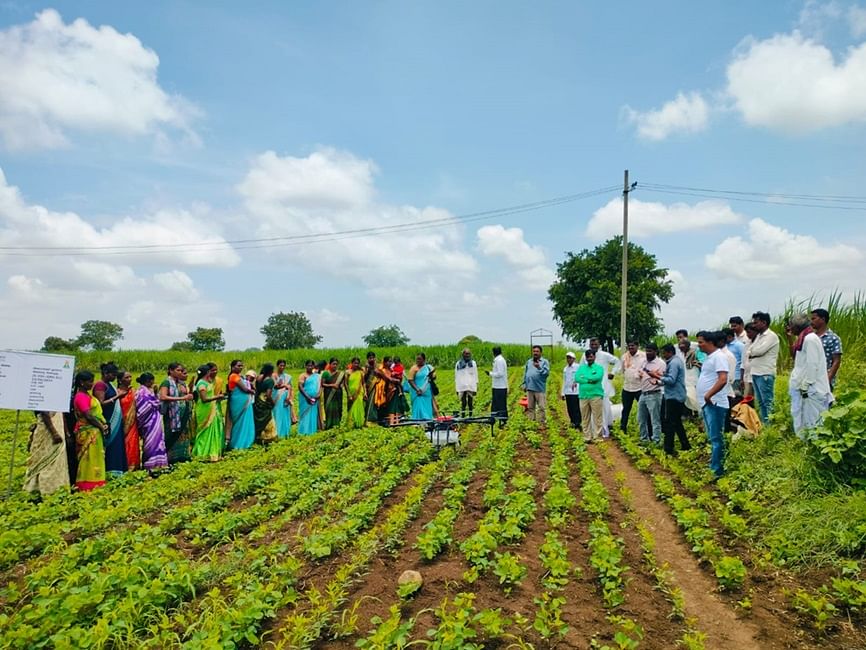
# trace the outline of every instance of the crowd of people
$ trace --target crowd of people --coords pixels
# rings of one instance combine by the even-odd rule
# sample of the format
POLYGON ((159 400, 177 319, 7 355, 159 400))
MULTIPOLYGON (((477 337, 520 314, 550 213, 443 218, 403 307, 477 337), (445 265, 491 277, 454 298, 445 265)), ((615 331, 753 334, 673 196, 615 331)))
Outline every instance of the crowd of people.
MULTIPOLYGON (((684 451, 691 448, 682 420, 693 416, 705 432, 711 445, 710 468, 717 478, 724 473, 724 431, 740 426, 752 431, 767 423, 774 410, 774 394, 780 344, 779 336, 770 328, 771 318, 767 312, 755 312, 747 324, 740 315, 729 318, 729 327, 718 331, 699 331, 694 342, 683 328, 676 332, 677 344, 658 346, 650 341, 641 349, 637 340, 629 340, 621 359, 600 349, 599 339, 592 338, 579 363, 574 352, 567 352, 561 392, 572 426, 582 430, 587 443, 608 436, 614 420, 611 398, 616 394, 612 382, 616 374, 623 373, 619 427, 625 432, 635 403, 640 443, 661 445, 666 453, 675 454, 675 437, 684 451)), ((820 422, 822 416, 834 400, 832 392, 842 357, 842 340, 829 328, 830 314, 826 309, 815 309, 808 315, 799 313, 788 320, 786 332, 794 362, 788 385, 794 433, 803 440, 820 422)), ((545 422, 546 381, 551 367, 536 345, 523 373, 528 417, 545 422)))
MULTIPOLYGON (((423 422, 438 416, 436 372, 422 351, 408 369, 399 358, 368 353, 364 364, 355 356, 343 370, 338 359, 316 362, 309 360, 296 380, 287 372, 285 359, 246 372, 242 360, 232 360, 225 383, 215 362, 199 366, 193 375, 180 363, 169 363, 166 376, 157 386, 155 375, 145 372, 135 379, 112 362, 101 365, 99 381, 90 370, 76 373, 69 414, 39 412, 31 431, 25 490, 45 494, 70 485, 84 492, 104 485, 108 478, 139 469, 155 473, 187 460, 217 461, 229 450, 241 450, 288 437, 292 431, 304 436, 345 423, 356 429, 371 423, 392 425, 409 418, 423 422)), ((774 408, 774 388, 780 339, 770 328, 770 314, 756 311, 749 323, 735 315, 723 331, 700 331, 693 342, 685 329, 676 332, 677 345, 647 343, 641 351, 638 340, 629 340, 621 359, 601 349, 599 340, 593 337, 583 355, 567 352, 561 392, 571 424, 582 431, 587 443, 609 435, 614 422, 614 376, 623 374, 619 427, 625 432, 635 403, 641 444, 659 444, 672 455, 675 436, 684 450, 691 447, 682 420, 694 416, 705 431, 711 446, 710 467, 717 477, 724 473, 724 430, 735 420, 748 419, 753 401, 757 402, 756 422, 766 423, 774 408)), ((789 381, 794 432, 802 437, 819 423, 822 413, 832 404, 832 390, 841 361, 841 339, 829 329, 830 314, 818 308, 810 314, 791 317, 787 330, 795 362, 789 381)), ((550 364, 537 344, 524 366, 521 384, 527 416, 545 426, 550 364)), ((478 387, 478 367, 468 347, 454 366, 454 381, 462 415, 473 415, 478 387)), ((507 420, 508 368, 500 347, 493 347, 491 411, 503 426, 507 420)))

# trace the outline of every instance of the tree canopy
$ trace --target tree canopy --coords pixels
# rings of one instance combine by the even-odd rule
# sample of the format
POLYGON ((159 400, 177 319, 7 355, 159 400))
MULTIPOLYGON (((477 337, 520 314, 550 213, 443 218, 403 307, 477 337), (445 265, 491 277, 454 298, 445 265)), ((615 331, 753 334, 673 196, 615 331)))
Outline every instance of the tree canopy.
POLYGON ((89 320, 81 325, 81 332, 77 340, 77 344, 81 349, 99 351, 107 351, 112 349, 117 341, 123 338, 123 327, 118 324, 107 321, 97 320, 89 320))
POLYGON ((48 336, 45 340, 41 349, 44 352, 59 352, 64 353, 73 352, 78 350, 78 343, 76 339, 65 339, 55 336, 48 336))
POLYGON ((279 312, 271 315, 260 331, 265 337, 264 349, 286 350, 291 349, 310 348, 321 342, 322 337, 314 334, 311 323, 304 312, 279 312))
POLYGON ((225 347, 225 342, 222 328, 217 327, 211 328, 199 327, 188 333, 187 339, 190 344, 193 351, 222 351, 225 347))
POLYGON ((409 343, 409 339, 405 333, 395 324, 385 326, 383 325, 372 330, 362 339, 366 345, 373 347, 395 347, 404 346, 409 343))
MULTIPOLYGON (((577 254, 569 252, 565 261, 557 265, 556 280, 549 290, 548 297, 553 304, 554 318, 560 324, 565 335, 575 341, 597 336, 605 348, 612 351, 614 338, 619 338, 621 294, 622 236, 616 236, 592 250, 585 249, 577 254)), ((627 337, 646 342, 661 331, 661 323, 656 313, 662 303, 667 303, 673 296, 672 283, 667 277, 667 269, 658 267, 656 257, 634 243, 629 243, 628 258, 627 337)))

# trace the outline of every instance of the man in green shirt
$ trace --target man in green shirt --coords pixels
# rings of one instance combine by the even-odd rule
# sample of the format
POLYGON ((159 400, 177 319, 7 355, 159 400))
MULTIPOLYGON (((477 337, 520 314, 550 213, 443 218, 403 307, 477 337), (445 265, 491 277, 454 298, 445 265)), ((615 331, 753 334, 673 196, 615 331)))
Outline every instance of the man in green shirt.
POLYGON ((605 369, 600 365, 595 363, 596 355, 592 349, 587 349, 585 353, 586 363, 581 365, 575 374, 575 381, 579 386, 579 395, 584 438, 585 442, 591 442, 601 437, 601 433, 603 413, 603 401, 605 393, 603 384, 605 369))

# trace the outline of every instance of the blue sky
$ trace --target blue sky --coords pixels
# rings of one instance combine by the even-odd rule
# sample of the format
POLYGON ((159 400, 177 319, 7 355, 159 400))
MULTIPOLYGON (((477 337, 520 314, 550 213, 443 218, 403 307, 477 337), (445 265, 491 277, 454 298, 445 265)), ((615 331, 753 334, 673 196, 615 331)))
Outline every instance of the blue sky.
POLYGON ((36 348, 47 335, 73 336, 86 318, 112 319, 125 327, 124 347, 165 347, 196 326, 222 326, 232 349, 262 345, 258 329, 273 311, 304 310, 329 345, 356 344, 370 328, 394 321, 418 344, 453 341, 470 332, 489 339, 521 341, 536 327, 554 327, 545 288, 564 252, 595 246, 618 229, 618 192, 532 212, 436 229, 287 247, 246 250, 223 242, 251 238, 282 237, 411 222, 509 206, 621 184, 624 167, 638 183, 631 209, 635 239, 670 269, 677 296, 662 312, 666 328, 714 326, 734 313, 779 309, 788 297, 858 289, 865 266, 862 202, 844 203, 855 210, 795 207, 777 199, 755 203, 655 192, 643 183, 788 194, 861 196, 866 108, 866 6, 845 2, 697 3, 324 3, 104 2, 39 4, 13 1, 0 6, 0 246, 0 305, 7 316, 0 333, 9 347, 36 348), (55 247, 149 246, 124 255, 9 255, 24 246, 55 247), (192 242, 185 250, 157 248, 192 242))

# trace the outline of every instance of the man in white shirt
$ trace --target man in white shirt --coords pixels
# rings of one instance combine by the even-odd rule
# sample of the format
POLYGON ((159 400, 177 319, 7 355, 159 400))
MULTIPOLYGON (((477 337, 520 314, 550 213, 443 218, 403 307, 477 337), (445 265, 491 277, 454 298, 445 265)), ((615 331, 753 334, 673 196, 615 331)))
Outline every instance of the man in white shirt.
POLYGON ((751 322, 745 325, 745 330, 747 338, 747 343, 744 348, 742 360, 743 386, 743 395, 753 395, 753 391, 751 371, 751 362, 748 353, 752 343, 757 335, 757 331, 751 322))
POLYGON ((473 414, 474 406, 474 398, 477 392, 478 384, 478 377, 477 364, 471 357, 471 351, 466 347, 462 353, 462 358, 455 364, 455 381, 456 391, 460 397, 461 401, 461 417, 465 417, 468 411, 470 418, 473 414))
MULTIPOLYGON (((795 361, 789 380, 789 389, 794 432, 800 439, 805 439, 808 431, 819 425, 823 414, 830 406, 831 392, 826 365, 824 348, 820 337, 813 330, 803 338, 801 348, 795 350, 795 361)), ((793 316, 789 321, 789 329, 797 337, 809 326, 809 318, 804 314, 793 316)))
POLYGON ((640 372, 646 361, 646 354, 638 348, 638 342, 634 340, 628 342, 626 352, 622 354, 621 364, 623 375, 623 386, 621 395, 622 411, 620 426, 621 432, 626 432, 632 406, 639 400, 641 391, 641 381, 640 372))
POLYGON ((755 329, 758 333, 749 347, 748 353, 753 389, 759 404, 759 413, 762 423, 766 424, 769 416, 773 409, 777 359, 779 351, 779 336, 770 329, 771 318, 767 312, 755 312, 752 317, 755 329))
POLYGON ((566 353, 566 365, 563 370, 563 381, 561 391, 561 399, 565 401, 569 418, 573 427, 579 430, 582 428, 579 392, 579 386, 575 380, 575 375, 579 366, 576 362, 576 354, 570 351, 566 353))
POLYGON ((685 353, 680 348, 680 343, 685 340, 689 342, 689 349, 697 352, 698 346, 696 342, 689 339, 689 335, 687 329, 680 329, 675 332, 675 336, 677 340, 676 352, 676 356, 685 363, 685 353))
MULTIPOLYGON (((603 412, 603 422, 602 437, 607 438, 613 421, 611 402, 611 398, 615 393, 612 382, 614 375, 621 371, 621 363, 619 359, 613 355, 600 349, 600 342, 598 338, 594 337, 590 339, 589 348, 595 352, 595 363, 601 366, 604 370, 604 376, 603 385, 604 389, 603 412)), ((586 357, 582 354, 581 365, 586 365, 586 357)))
POLYGON ((725 451, 723 430, 729 407, 727 392, 728 378, 730 367, 727 357, 719 352, 717 344, 724 335, 719 332, 700 331, 698 335, 698 347, 708 356, 702 361, 701 371, 696 388, 697 397, 700 405, 707 435, 711 445, 710 468, 718 479, 724 472, 724 457, 725 451))
POLYGON ((492 381, 492 392, 491 411, 493 415, 499 419, 500 428, 504 427, 508 417, 507 408, 508 379, 507 374, 507 364, 502 354, 501 346, 496 346, 492 348, 493 357, 492 371, 487 371, 488 376, 490 376, 492 381))

